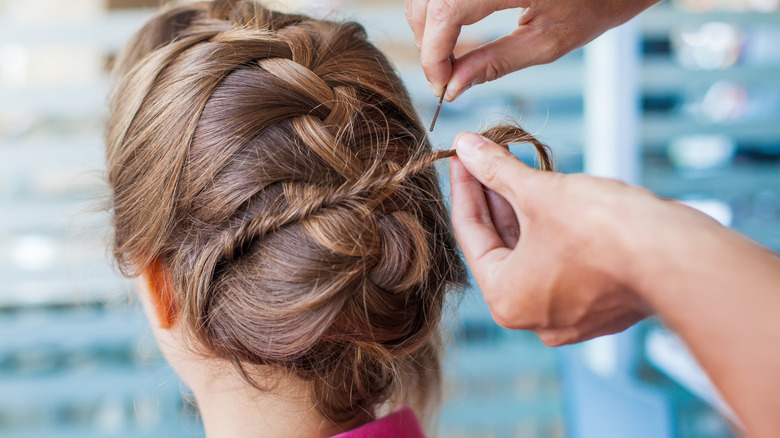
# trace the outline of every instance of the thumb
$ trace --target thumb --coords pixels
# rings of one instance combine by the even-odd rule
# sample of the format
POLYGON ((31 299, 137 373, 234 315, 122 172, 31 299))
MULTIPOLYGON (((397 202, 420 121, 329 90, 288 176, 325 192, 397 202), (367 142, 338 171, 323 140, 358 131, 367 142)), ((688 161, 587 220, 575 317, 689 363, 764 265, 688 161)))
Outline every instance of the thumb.
POLYGON ((464 131, 456 137, 454 144, 458 157, 466 169, 485 186, 501 195, 512 203, 515 209, 521 208, 523 204, 524 193, 533 193, 527 186, 538 177, 539 172, 526 165, 512 154, 509 150, 486 138, 474 133, 464 131))
POLYGON ((471 50, 460 57, 451 65, 451 75, 447 85, 445 100, 452 101, 469 88, 475 85, 494 80, 513 72, 535 65, 544 64, 556 59, 559 55, 546 47, 553 47, 545 40, 550 37, 546 35, 540 35, 538 30, 529 25, 521 25, 510 34, 471 50))

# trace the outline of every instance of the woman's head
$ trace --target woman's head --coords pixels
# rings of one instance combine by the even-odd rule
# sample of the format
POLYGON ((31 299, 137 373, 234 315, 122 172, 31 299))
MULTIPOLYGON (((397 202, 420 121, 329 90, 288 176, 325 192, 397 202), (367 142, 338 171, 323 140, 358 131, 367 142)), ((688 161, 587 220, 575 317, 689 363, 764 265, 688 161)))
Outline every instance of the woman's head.
MULTIPOLYGON (((464 282, 465 270, 457 251, 432 162, 447 153, 433 153, 404 88, 385 56, 366 40, 365 31, 356 23, 337 23, 269 11, 255 2, 235 0, 188 4, 163 11, 148 22, 126 46, 116 63, 107 134, 107 163, 114 231, 113 253, 123 273, 133 278, 149 271, 165 299, 157 307, 184 332, 189 350, 203 358, 232 363, 248 383, 258 386, 258 375, 286 375, 305 383, 312 402, 327 419, 337 423, 374 416, 382 404, 408 403, 425 410, 437 398, 440 379, 440 324, 446 291, 464 282)), ((501 144, 524 140, 534 143, 545 169, 551 167, 545 147, 516 126, 502 125, 483 134, 501 144)))
POLYGON ((133 38, 117 61, 107 136, 107 165, 112 194, 115 256, 124 274, 134 277, 153 263, 163 266, 173 291, 176 317, 200 354, 234 363, 249 378, 261 369, 283 370, 310 383, 313 400, 325 416, 336 422, 373 412, 385 400, 423 405, 436 392, 439 380, 439 325, 446 290, 463 281, 464 272, 449 225, 434 169, 426 158, 431 150, 404 88, 385 57, 367 41, 363 29, 355 23, 334 23, 272 12, 250 1, 222 1, 182 5, 157 15, 133 38))

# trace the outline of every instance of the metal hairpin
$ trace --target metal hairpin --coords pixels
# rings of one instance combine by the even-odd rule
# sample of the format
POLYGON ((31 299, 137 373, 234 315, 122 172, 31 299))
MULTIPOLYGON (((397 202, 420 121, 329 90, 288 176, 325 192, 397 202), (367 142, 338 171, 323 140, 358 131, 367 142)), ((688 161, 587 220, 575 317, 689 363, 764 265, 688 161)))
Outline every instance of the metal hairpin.
POLYGON ((443 88, 441 95, 430 126, 429 131, 432 132, 434 128, 436 122, 443 103, 444 96, 446 92, 447 87, 446 84, 443 88))

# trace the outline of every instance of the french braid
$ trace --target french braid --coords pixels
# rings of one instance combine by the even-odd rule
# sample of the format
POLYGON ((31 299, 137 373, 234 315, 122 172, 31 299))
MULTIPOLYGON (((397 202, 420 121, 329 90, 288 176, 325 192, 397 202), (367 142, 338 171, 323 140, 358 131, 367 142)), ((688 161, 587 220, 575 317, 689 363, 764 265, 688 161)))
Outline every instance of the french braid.
MULTIPOLYGON (((440 320, 446 291, 465 282, 465 273, 447 217, 433 162, 452 153, 432 151, 405 89, 385 57, 367 41, 363 28, 354 23, 338 23, 273 12, 250 0, 190 4, 163 10, 139 31, 117 60, 107 133, 107 169, 112 192, 114 254, 123 273, 132 277, 156 258, 170 270, 183 325, 207 355, 234 362, 252 384, 252 368, 268 366, 288 371, 312 383, 312 397, 323 414, 334 421, 375 414, 385 402, 414 404, 423 412, 438 395, 440 376, 440 320)), ((504 125, 482 133, 497 142, 529 141, 537 148, 543 168, 551 168, 547 148, 516 126, 504 125)))

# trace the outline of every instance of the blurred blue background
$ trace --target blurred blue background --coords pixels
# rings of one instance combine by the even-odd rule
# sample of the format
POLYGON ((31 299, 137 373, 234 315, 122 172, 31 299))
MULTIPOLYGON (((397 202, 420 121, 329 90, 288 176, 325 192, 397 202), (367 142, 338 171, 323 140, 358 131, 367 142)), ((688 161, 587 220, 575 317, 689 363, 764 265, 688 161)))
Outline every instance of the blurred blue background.
MULTIPOLYGON (((197 437, 203 434, 186 392, 159 354, 128 282, 117 277, 106 254, 107 216, 99 210, 104 199, 102 129, 106 113, 107 70, 120 46, 152 12, 156 0, 0 0, 0 279, 0 435, 4 437, 197 437)), ((648 187, 662 196, 683 200, 775 250, 780 250, 780 21, 778 0, 682 0, 661 2, 632 23, 553 64, 532 68, 471 90, 454 103, 444 105, 432 141, 447 149, 456 133, 508 115, 520 119, 526 128, 552 147, 561 170, 613 176, 648 187)), ((728 409, 676 337, 656 321, 648 321, 625 333, 577 346, 557 349, 545 348, 532 333, 506 331, 493 324, 478 291, 473 289, 450 305, 447 394, 439 435, 451 437, 731 437, 728 409)), ((299 0, 275 4, 317 15, 361 21, 374 41, 392 58, 411 92, 424 123, 430 122, 436 104, 424 79, 400 0, 299 0)), ((517 11, 505 11, 464 30, 459 52, 509 32, 515 24, 517 11)), ((527 149, 514 147, 519 157, 532 159, 527 149)))

